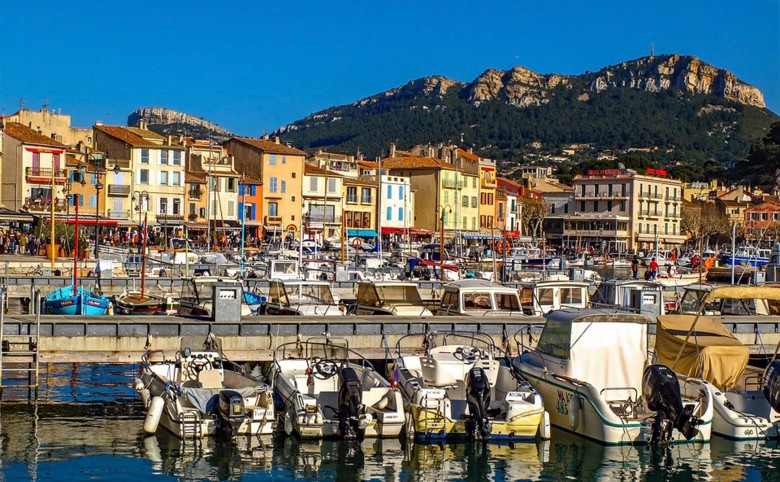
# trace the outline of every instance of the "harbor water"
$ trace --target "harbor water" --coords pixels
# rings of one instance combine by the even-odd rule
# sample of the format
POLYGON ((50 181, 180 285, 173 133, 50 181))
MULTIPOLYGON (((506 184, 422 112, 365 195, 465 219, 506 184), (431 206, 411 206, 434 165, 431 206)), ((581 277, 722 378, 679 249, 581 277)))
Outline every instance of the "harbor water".
POLYGON ((233 443, 213 439, 200 442, 184 442, 163 431, 151 437, 143 432, 143 410, 131 387, 139 366, 58 364, 47 367, 38 404, 0 404, 0 481, 109 480, 113 481, 178 480, 335 480, 339 481, 548 480, 780 480, 780 451, 776 442, 735 442, 716 437, 708 444, 665 447, 605 447, 555 429, 549 442, 506 444, 483 444, 479 443, 427 445, 395 440, 367 440, 361 443, 329 441, 303 442, 284 436, 240 439, 233 443))

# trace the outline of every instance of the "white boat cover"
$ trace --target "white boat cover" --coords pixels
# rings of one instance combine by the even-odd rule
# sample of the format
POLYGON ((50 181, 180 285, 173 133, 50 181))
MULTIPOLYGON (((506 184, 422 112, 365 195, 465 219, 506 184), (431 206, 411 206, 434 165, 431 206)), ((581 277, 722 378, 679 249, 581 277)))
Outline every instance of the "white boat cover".
POLYGON ((256 393, 257 387, 252 387, 224 389, 210 389, 204 388, 182 387, 184 395, 189 402, 204 414, 208 414, 214 407, 214 402, 209 402, 217 395, 224 390, 231 390, 239 393, 243 399, 256 393))
POLYGON ((643 371, 647 358, 647 325, 650 320, 645 316, 628 313, 606 313, 594 311, 590 312, 576 310, 568 313, 561 311, 548 314, 545 328, 537 346, 537 350, 561 358, 568 359, 566 376, 591 384, 599 391, 606 389, 604 397, 611 400, 625 399, 630 396, 636 398, 641 392, 643 371))

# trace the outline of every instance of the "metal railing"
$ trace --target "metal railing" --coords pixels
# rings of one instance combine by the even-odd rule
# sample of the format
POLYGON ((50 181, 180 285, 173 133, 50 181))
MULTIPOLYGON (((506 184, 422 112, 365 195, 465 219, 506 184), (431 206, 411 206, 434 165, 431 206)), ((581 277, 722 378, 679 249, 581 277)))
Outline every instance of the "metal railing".
MULTIPOLYGON (((24 169, 27 177, 49 178, 49 181, 52 177, 52 168, 44 168, 28 167, 24 169)), ((65 170, 59 169, 54 172, 55 180, 59 179, 62 180, 66 179, 67 175, 65 170)))
POLYGON ((130 211, 128 210, 108 210, 108 217, 114 219, 129 219, 130 217, 130 211))
POLYGON ((121 184, 109 184, 107 194, 110 196, 130 196, 130 186, 121 184))

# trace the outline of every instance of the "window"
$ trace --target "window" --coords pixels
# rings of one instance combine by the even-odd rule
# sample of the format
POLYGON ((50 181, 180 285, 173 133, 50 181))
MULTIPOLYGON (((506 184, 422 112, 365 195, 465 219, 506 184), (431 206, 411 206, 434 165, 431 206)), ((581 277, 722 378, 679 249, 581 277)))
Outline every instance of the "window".
POLYGON ((283 165, 286 164, 286 155, 282 155, 281 160, 281 162, 283 165))
POLYGON ((328 193, 335 193, 337 190, 337 179, 333 178, 329 178, 331 179, 328 179, 328 193))
POLYGON ((403 200, 404 198, 404 186, 402 185, 400 186, 399 187, 399 194, 398 198, 399 200, 403 200))
POLYGON ((620 211, 623 211, 623 213, 626 209, 626 203, 625 201, 621 201, 620 204, 620 211))
POLYGON ((147 169, 140 169, 139 172, 139 183, 142 184, 149 184, 149 170, 147 169))
POLYGON ((227 192, 231 193, 235 193, 237 191, 237 187, 238 181, 236 178, 228 178, 227 181, 227 192))
POLYGON ((318 178, 313 176, 309 178, 310 183, 309 190, 313 192, 316 192, 318 188, 318 178))
POLYGON ((551 205, 551 214, 555 214, 556 210, 556 206, 554 205, 555 204, 551 205))
POLYGON ((668 231, 668 223, 665 223, 664 235, 665 234, 669 234, 668 231))
POLYGON ((475 176, 473 179, 472 177, 472 187, 474 190, 477 186, 477 180, 475 176))
POLYGON ((90 179, 89 183, 94 186, 95 185, 97 184, 97 174, 93 173, 90 174, 90 179))
POLYGON ((269 202, 268 205, 268 215, 271 216, 277 216, 278 210, 278 203, 276 202, 269 202))
POLYGON ((276 154, 270 154, 269 157, 269 165, 276 165, 277 163, 277 158, 276 154))
POLYGON ((386 220, 391 221, 392 219, 392 209, 391 207, 387 207, 386 210, 386 220))
POLYGON ((612 196, 613 194, 613 186, 614 185, 610 184, 608 186, 608 192, 609 196, 612 196))
POLYGON ((471 201, 471 206, 472 208, 476 208, 477 206, 477 198, 476 196, 472 196, 471 201))
POLYGON ((627 186, 626 184, 622 184, 621 187, 622 187, 621 194, 622 196, 626 196, 626 190, 627 186))
POLYGON ((371 190, 372 189, 368 188, 363 187, 365 188, 361 188, 361 203, 364 204, 370 204, 372 201, 371 190))
POLYGON ((159 178, 161 187, 162 186, 167 186, 168 184, 168 172, 166 171, 161 171, 159 178))
POLYGON ((172 175, 172 185, 175 186, 180 186, 181 184, 181 173, 179 172, 173 172, 172 175))
POLYGON ((166 150, 162 150, 160 153, 160 164, 167 165, 168 163, 169 152, 166 150))
POLYGON ((91 194, 89 197, 89 204, 88 204, 90 208, 95 208, 96 206, 96 199, 97 199, 95 194, 91 194))
POLYGON ((281 187, 280 192, 282 193, 286 193, 286 180, 282 180, 281 183, 281 187))
POLYGON ((140 162, 143 164, 148 164, 149 162, 149 150, 147 149, 141 149, 141 157, 140 162))
POLYGON ((586 208, 585 207, 586 204, 585 201, 581 201, 580 211, 583 212, 584 212, 586 208))
MULTIPOLYGON (((231 200, 229 200, 227 204, 227 214, 230 218, 231 217, 235 215, 235 202, 231 200)), ((174 206, 175 208, 175 203, 174 206)))
POLYGON ((167 198, 162 197, 159 201, 159 214, 167 214, 167 198))
POLYGON ((584 196, 586 191, 586 187, 585 184, 582 184, 581 187, 581 195, 584 196))
POLYGON ((347 202, 350 203, 357 203, 357 188, 353 186, 351 186, 347 188, 347 202))
POLYGON ((611 201, 607 201, 607 211, 609 211, 611 212, 613 208, 613 202, 611 201))
POLYGON ((272 193, 276 193, 277 191, 277 183, 278 181, 276 177, 271 177, 270 179, 269 188, 269 192, 272 193))
POLYGON ((594 212, 597 212, 599 209, 599 203, 598 201, 594 201, 593 204, 593 208, 594 212))
POLYGON ((392 199, 392 185, 388 185, 387 188, 387 196, 386 194, 387 199, 392 199))
POLYGON ((568 214, 569 210, 568 207, 568 203, 566 204, 564 204, 564 214, 568 214))
POLYGON ((173 202, 173 214, 176 215, 182 214, 181 209, 181 200, 174 197, 173 202))
POLYGON ((594 191, 595 195, 597 195, 599 194, 599 190, 600 186, 599 184, 595 184, 594 187, 594 191))
POLYGON ((469 203, 469 199, 467 195, 466 197, 465 194, 462 198, 462 207, 468 207, 469 203))
POLYGON ((189 206, 189 214, 191 215, 195 215, 196 213, 196 207, 195 203, 190 203, 189 206))
POLYGON ((404 211, 403 207, 399 207, 398 210, 398 219, 399 221, 403 221, 404 219, 404 211))
POLYGON ((444 202, 445 204, 449 203, 449 191, 444 190, 444 202))
POLYGON ((181 152, 179 151, 174 151, 173 154, 173 165, 181 165, 181 152))

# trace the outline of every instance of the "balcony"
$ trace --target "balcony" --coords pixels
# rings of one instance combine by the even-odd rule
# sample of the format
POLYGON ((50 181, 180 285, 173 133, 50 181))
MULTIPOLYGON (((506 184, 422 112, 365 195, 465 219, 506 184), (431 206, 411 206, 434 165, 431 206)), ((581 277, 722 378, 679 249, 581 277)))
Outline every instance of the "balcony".
POLYGON ((108 210, 107 214, 109 218, 114 219, 129 219, 130 217, 130 211, 128 210, 108 210))
POLYGON ((191 200, 201 200, 203 195, 203 191, 201 190, 194 191, 190 190, 192 191, 188 191, 188 198, 191 200))
POLYGON ((659 217, 661 216, 661 212, 657 210, 651 210, 647 209, 649 210, 644 210, 640 211, 640 215, 642 216, 649 217, 659 217))
POLYGON ((621 193, 614 193, 602 192, 598 193, 592 192, 587 192, 583 193, 581 192, 575 194, 575 198, 584 200, 591 199, 598 200, 602 199, 606 200, 617 199, 628 199, 628 195, 621 193))
POLYGON ((328 216, 309 216, 306 218, 308 223, 321 224, 340 224, 342 219, 341 215, 332 215, 328 216))
POLYGON ((598 230, 574 229, 564 228, 564 236, 579 237, 622 237, 627 238, 629 233, 625 230, 608 229, 598 230))
MULTIPOLYGON (((27 182, 41 184, 51 184, 52 180, 52 168, 44 168, 26 167, 25 172, 27 182)), ((58 169, 54 173, 55 182, 61 184, 66 182, 67 176, 66 171, 58 169)))
MULTIPOLYGON (((51 199, 34 198, 26 197, 22 209, 29 212, 50 213, 52 208, 51 203, 51 199)), ((54 209, 55 213, 60 213, 67 212, 68 208, 68 202, 64 199, 58 198, 54 200, 54 209)))
POLYGON ((118 160, 111 160, 113 161, 109 167, 108 165, 108 169, 110 170, 114 169, 115 166, 117 166, 121 169, 130 169, 130 161, 128 160, 120 160, 116 159, 118 160))
POLYGON ((274 226, 281 226, 282 224, 282 217, 280 216, 265 216, 264 219, 264 223, 265 225, 274 226))
POLYGON ((464 180, 458 180, 444 179, 442 182, 444 188, 451 189, 458 189, 465 188, 466 186, 466 181, 464 180))
POLYGON ((640 198, 645 199, 662 199, 663 197, 661 194, 649 192, 641 192, 640 194, 640 198))
POLYGON ((130 186, 122 184, 109 184, 107 194, 109 196, 126 197, 130 195, 130 186))
POLYGON ((668 201, 677 202, 681 202, 682 200, 683 199, 679 196, 678 196, 669 195, 664 198, 668 201))
POLYGON ((347 196, 346 202, 349 204, 357 204, 358 201, 356 196, 347 196))
POLYGON ((361 198, 361 204, 372 204, 373 202, 373 197, 369 196, 365 196, 361 198))

